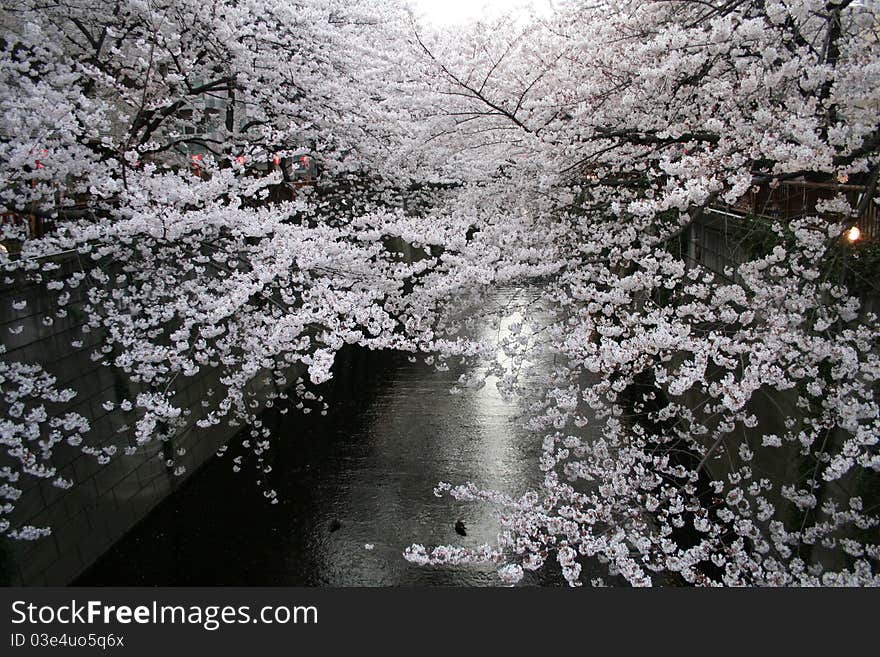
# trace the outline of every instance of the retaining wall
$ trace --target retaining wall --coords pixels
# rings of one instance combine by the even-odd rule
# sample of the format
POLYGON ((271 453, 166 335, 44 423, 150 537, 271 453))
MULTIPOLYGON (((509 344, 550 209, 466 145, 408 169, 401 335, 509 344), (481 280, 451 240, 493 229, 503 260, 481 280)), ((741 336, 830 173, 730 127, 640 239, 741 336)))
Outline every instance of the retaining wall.
MULTIPOLYGON (((17 524, 52 527, 52 535, 33 541, 15 541, 5 537, 0 540, 0 583, 11 585, 65 585, 73 580, 176 488, 239 430, 224 423, 204 430, 194 426, 212 408, 201 403, 210 399, 209 389, 221 390, 216 371, 204 370, 192 378, 179 377, 175 405, 192 410, 185 429, 168 442, 156 440, 141 447, 130 457, 121 448, 108 464, 100 466, 95 458, 63 443, 55 447, 53 465, 59 466, 59 473, 75 482, 70 490, 57 489, 47 480, 26 482, 11 519, 17 524), (178 465, 187 468, 181 476, 173 474, 178 465), (176 461, 171 468, 165 464, 170 455, 176 461)), ((70 411, 88 418, 92 428, 85 440, 92 445, 133 443, 134 412, 106 411, 103 404, 134 398, 140 390, 123 373, 94 361, 91 356, 103 339, 99 331, 82 332, 86 318, 82 308, 86 286, 85 281, 62 310, 42 285, 7 276, 0 286, 0 341, 7 349, 2 359, 38 364, 58 379, 56 387, 73 389, 78 393, 69 404, 47 407, 50 416, 70 411), (28 302, 22 310, 13 309, 12 302, 28 302)), ((250 391, 262 402, 268 389, 263 376, 256 377, 250 391)), ((55 260, 65 275, 80 268, 75 256, 55 260)))

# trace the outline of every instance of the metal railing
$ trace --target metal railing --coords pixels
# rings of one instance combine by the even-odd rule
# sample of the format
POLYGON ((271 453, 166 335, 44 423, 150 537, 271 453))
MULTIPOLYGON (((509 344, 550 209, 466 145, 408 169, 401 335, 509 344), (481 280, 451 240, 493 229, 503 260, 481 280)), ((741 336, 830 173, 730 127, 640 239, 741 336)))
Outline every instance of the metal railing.
POLYGON ((779 181, 777 186, 766 184, 751 189, 735 203, 711 208, 716 212, 751 216, 770 220, 785 221, 816 213, 816 206, 819 201, 831 199, 840 194, 844 194, 854 211, 864 204, 864 209, 852 220, 852 225, 859 228, 862 240, 880 240, 880 207, 873 201, 863 204, 864 194, 868 193, 866 186, 840 183, 822 183, 799 180, 779 181))

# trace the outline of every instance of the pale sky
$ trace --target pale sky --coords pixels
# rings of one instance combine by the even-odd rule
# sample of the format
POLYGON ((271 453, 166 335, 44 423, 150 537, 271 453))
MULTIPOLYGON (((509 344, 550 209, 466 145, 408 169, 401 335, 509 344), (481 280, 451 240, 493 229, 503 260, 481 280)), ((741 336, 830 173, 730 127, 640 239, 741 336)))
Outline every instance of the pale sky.
POLYGON ((531 6, 541 10, 549 10, 553 0, 409 0, 412 5, 423 17, 425 21, 435 25, 451 25, 464 22, 481 17, 494 16, 510 10, 524 6, 531 6))

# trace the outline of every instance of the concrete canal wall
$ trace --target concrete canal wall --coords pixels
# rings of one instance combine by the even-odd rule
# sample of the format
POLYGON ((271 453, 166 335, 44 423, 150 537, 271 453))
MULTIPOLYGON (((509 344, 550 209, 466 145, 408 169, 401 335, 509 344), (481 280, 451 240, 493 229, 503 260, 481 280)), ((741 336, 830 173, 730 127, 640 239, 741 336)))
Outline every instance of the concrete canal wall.
MULTIPOLYGON (((66 491, 53 487, 49 481, 28 481, 12 515, 16 524, 52 527, 52 535, 35 541, 0 540, 0 583, 11 585, 62 585, 71 582, 216 452, 238 429, 222 424, 204 430, 194 425, 211 409, 202 404, 212 388, 221 391, 216 371, 203 371, 191 378, 180 378, 174 404, 191 410, 186 427, 170 442, 154 441, 143 446, 133 455, 124 455, 122 447, 129 442, 136 415, 118 410, 106 411, 103 404, 134 398, 140 390, 124 374, 94 361, 91 356, 103 337, 97 330, 82 332, 87 319, 82 309, 86 284, 72 292, 70 301, 61 309, 41 284, 27 283, 20 276, 12 281, 7 279, 0 288, 0 334, 7 351, 1 356, 4 360, 39 364, 58 379, 56 387, 73 389, 78 393, 69 404, 46 409, 51 416, 73 411, 87 418, 92 428, 86 439, 90 445, 120 444, 120 449, 108 465, 99 465, 96 459, 62 443, 56 447, 53 463, 59 467, 60 474, 74 481, 74 487, 66 491), (28 302, 22 310, 13 309, 12 303, 28 302), (178 477, 173 470, 184 465, 186 472, 178 477), (176 461, 171 468, 165 464, 170 456, 176 461)), ((75 256, 56 259, 62 274, 80 269, 75 256)), ((263 376, 257 376, 251 390, 260 402, 268 391, 263 376)))
MULTIPOLYGON (((71 490, 61 491, 47 482, 29 483, 14 510, 15 523, 52 527, 53 535, 36 541, 0 540, 0 583, 11 585, 61 585, 71 582, 171 493, 238 431, 224 423, 205 430, 194 426, 211 408, 202 404, 209 399, 211 389, 221 390, 216 371, 202 371, 197 376, 179 380, 174 404, 190 410, 186 428, 177 434, 172 444, 155 441, 140 448, 133 456, 118 453, 108 465, 100 466, 95 459, 63 444, 56 447, 55 462, 61 474, 75 482, 71 490), (185 466, 185 474, 176 477, 174 469, 185 466), (171 468, 165 464, 170 455, 176 461, 171 468)), ((47 408, 51 416, 73 411, 90 420, 89 444, 124 444, 136 417, 118 410, 106 411, 103 404, 134 398, 140 390, 121 373, 93 361, 92 354, 103 341, 99 331, 83 332, 86 320, 82 307, 87 284, 72 292, 70 301, 62 309, 41 285, 19 278, 0 280, 0 342, 7 347, 3 360, 40 364, 58 379, 57 387, 77 390, 76 398, 63 407, 47 408), (12 306, 26 301, 20 311, 12 306)), ((688 260, 720 273, 743 260, 736 224, 732 218, 710 213, 689 231, 686 241, 688 260)), ((388 240, 386 247, 410 262, 426 255, 399 238, 388 240)), ((61 268, 52 275, 66 275, 81 269, 76 257, 58 257, 55 262, 61 268)), ((257 376, 250 391, 261 402, 269 391, 262 376, 257 376)), ((877 296, 865 300, 865 310, 880 311, 877 296)), ((290 371, 287 380, 294 380, 298 373, 290 371)))
MULTIPOLYGON (((689 263, 702 266, 725 277, 733 269, 732 280, 740 281, 735 268, 749 258, 743 246, 744 229, 737 223, 737 218, 726 213, 709 211, 691 227, 687 241, 689 263)), ((746 408, 757 417, 758 424, 753 434, 743 436, 744 440, 759 433, 781 435, 785 433, 784 416, 797 417, 800 412, 797 407, 798 390, 778 391, 767 388, 756 395, 746 408)), ((814 457, 802 455, 800 444, 785 444, 776 450, 756 450, 752 465, 755 470, 777 481, 798 481, 815 466, 814 457)), ((820 480, 814 492, 821 506, 831 501, 843 508, 847 507, 850 493, 856 490, 868 499, 876 496, 877 484, 858 473, 845 478, 843 486, 834 486, 820 480)), ((829 569, 846 567, 845 554, 839 550, 824 549, 818 545, 809 547, 813 558, 829 569)), ((787 516, 776 516, 796 526, 803 520, 803 513, 775 493, 770 499, 780 510, 787 510, 787 516)), ((880 295, 861 291, 861 321, 865 321, 869 314, 880 315, 880 295)), ((721 458, 708 461, 706 467, 714 478, 722 479, 729 475, 728 459, 721 458)), ((849 434, 839 429, 827 435, 827 447, 830 451, 839 450, 849 434)), ((684 395, 685 404, 694 407, 703 402, 703 395, 691 390, 684 395)))

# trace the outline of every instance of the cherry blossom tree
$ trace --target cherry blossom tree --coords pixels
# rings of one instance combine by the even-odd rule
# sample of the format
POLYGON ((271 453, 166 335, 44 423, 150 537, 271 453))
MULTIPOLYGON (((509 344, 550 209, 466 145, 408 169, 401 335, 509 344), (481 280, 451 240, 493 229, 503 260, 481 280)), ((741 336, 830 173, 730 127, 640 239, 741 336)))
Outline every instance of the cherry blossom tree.
MULTIPOLYGON (((209 370, 218 372, 221 386, 201 427, 223 422, 251 425, 251 446, 258 457, 268 446, 268 431, 257 416, 258 404, 247 386, 266 377, 281 397, 298 396, 301 411, 326 410, 322 397, 289 377, 301 365, 313 387, 328 379, 335 354, 344 344, 415 349, 399 300, 405 283, 420 269, 382 243, 402 214, 385 206, 378 191, 367 199, 364 180, 379 191, 378 171, 406 125, 406 109, 389 101, 401 79, 388 54, 404 36, 402 15, 395 5, 364 2, 101 1, 55 3, 26 2, 4 10, 0 96, 3 112, 0 199, 5 213, 55 220, 56 231, 33 240, 15 224, 3 225, 10 248, 1 255, 8 285, 37 284, 63 311, 74 295, 87 319, 81 330, 102 335, 92 358, 124 375, 135 393, 118 406, 137 418, 119 446, 96 447, 83 437, 85 419, 47 417, 47 405, 69 397, 37 363, 4 362, 2 389, 10 420, 4 424, 3 442, 14 462, 3 470, 8 500, 21 495, 22 475, 53 476, 52 447, 61 441, 105 459, 175 435, 191 411, 173 401, 183 380, 209 370), (320 158, 331 184, 315 189, 286 179, 281 161, 303 149, 320 158), (66 258, 75 260, 74 272, 58 263, 66 258)), ((19 530, 11 520, 12 502, 4 507, 4 531, 15 537, 38 537, 48 529, 19 530)))
POLYGON ((874 3, 802 2, 697 3, 624 1, 572 4, 548 21, 495 26, 498 40, 483 44, 480 26, 453 39, 420 36, 419 43, 439 82, 432 136, 465 160, 475 153, 470 182, 457 200, 455 212, 475 217, 473 253, 485 253, 489 285, 542 281, 546 305, 556 308, 555 322, 513 335, 504 350, 520 364, 544 349, 562 359, 539 391, 530 425, 543 437, 543 488, 520 497, 443 483, 436 492, 498 504, 502 528, 498 544, 471 551, 451 546, 409 548, 406 558, 424 564, 499 562, 501 578, 511 583, 555 557, 570 584, 580 584, 584 559, 604 561, 610 573, 638 586, 673 578, 705 585, 878 584, 876 475, 878 470, 877 318, 863 312, 840 272, 843 233, 875 197, 878 168, 877 17, 874 3), (797 219, 770 225, 756 248, 725 272, 713 272, 688 259, 678 240, 714 204, 735 202, 756 183, 776 185, 787 179, 861 183, 865 190, 857 209, 838 194, 797 219))
MULTIPOLYGON (((493 374, 503 392, 530 400, 529 427, 543 446, 540 490, 499 492, 442 482, 435 492, 497 505, 501 529, 497 546, 408 548, 406 558, 421 564, 492 562, 508 584, 555 558, 569 584, 579 585, 586 560, 604 562, 609 574, 637 586, 670 580, 702 585, 877 584, 878 318, 863 310, 844 263, 843 233, 876 198, 880 146, 878 9, 874 1, 569 2, 550 18, 511 19, 444 33, 424 29, 394 3, 258 0, 65 2, 5 10, 0 72, 0 200, 4 212, 56 219, 56 230, 1 258, 6 274, 41 286, 60 301, 82 293, 88 329, 103 336, 93 358, 126 375, 139 392, 121 403, 138 414, 125 450, 174 435, 189 411, 173 403, 180 382, 205 370, 220 371, 222 388, 203 424, 246 423, 256 459, 272 444, 248 385, 265 376, 305 411, 326 411, 318 386, 332 375, 333 355, 346 344, 422 353, 440 368, 457 359, 474 366, 459 385, 481 385, 493 374), (681 239, 717 204, 735 202, 756 185, 774 186, 789 180, 860 184, 865 190, 856 208, 840 193, 791 221, 771 223, 725 272, 711 271, 691 258, 681 239), (529 286, 542 319, 528 308, 499 344, 471 337, 470 325, 487 314, 486 296, 499 286, 529 286), (305 149, 322 156, 326 183, 290 189, 277 162, 305 149), (392 199, 417 190, 424 196, 420 212, 404 212, 392 199), (74 254, 81 267, 72 275, 53 264, 62 254, 74 254), (420 259, 407 258, 390 245, 397 240, 420 250, 420 259), (529 367, 537 361, 553 364, 541 379, 529 367), (309 374, 291 381, 294 366, 309 374)), ((49 416, 44 406, 70 397, 37 364, 10 362, 0 372, 8 414, 2 435, 13 461, 2 473, 9 518, 24 474, 69 483, 51 468, 51 448, 62 440, 103 460, 114 455, 89 443, 85 419, 49 416)), ((46 533, 9 522, 2 531, 24 539, 46 533)), ((4 239, 25 238, 20 229, 5 228, 4 239)))

